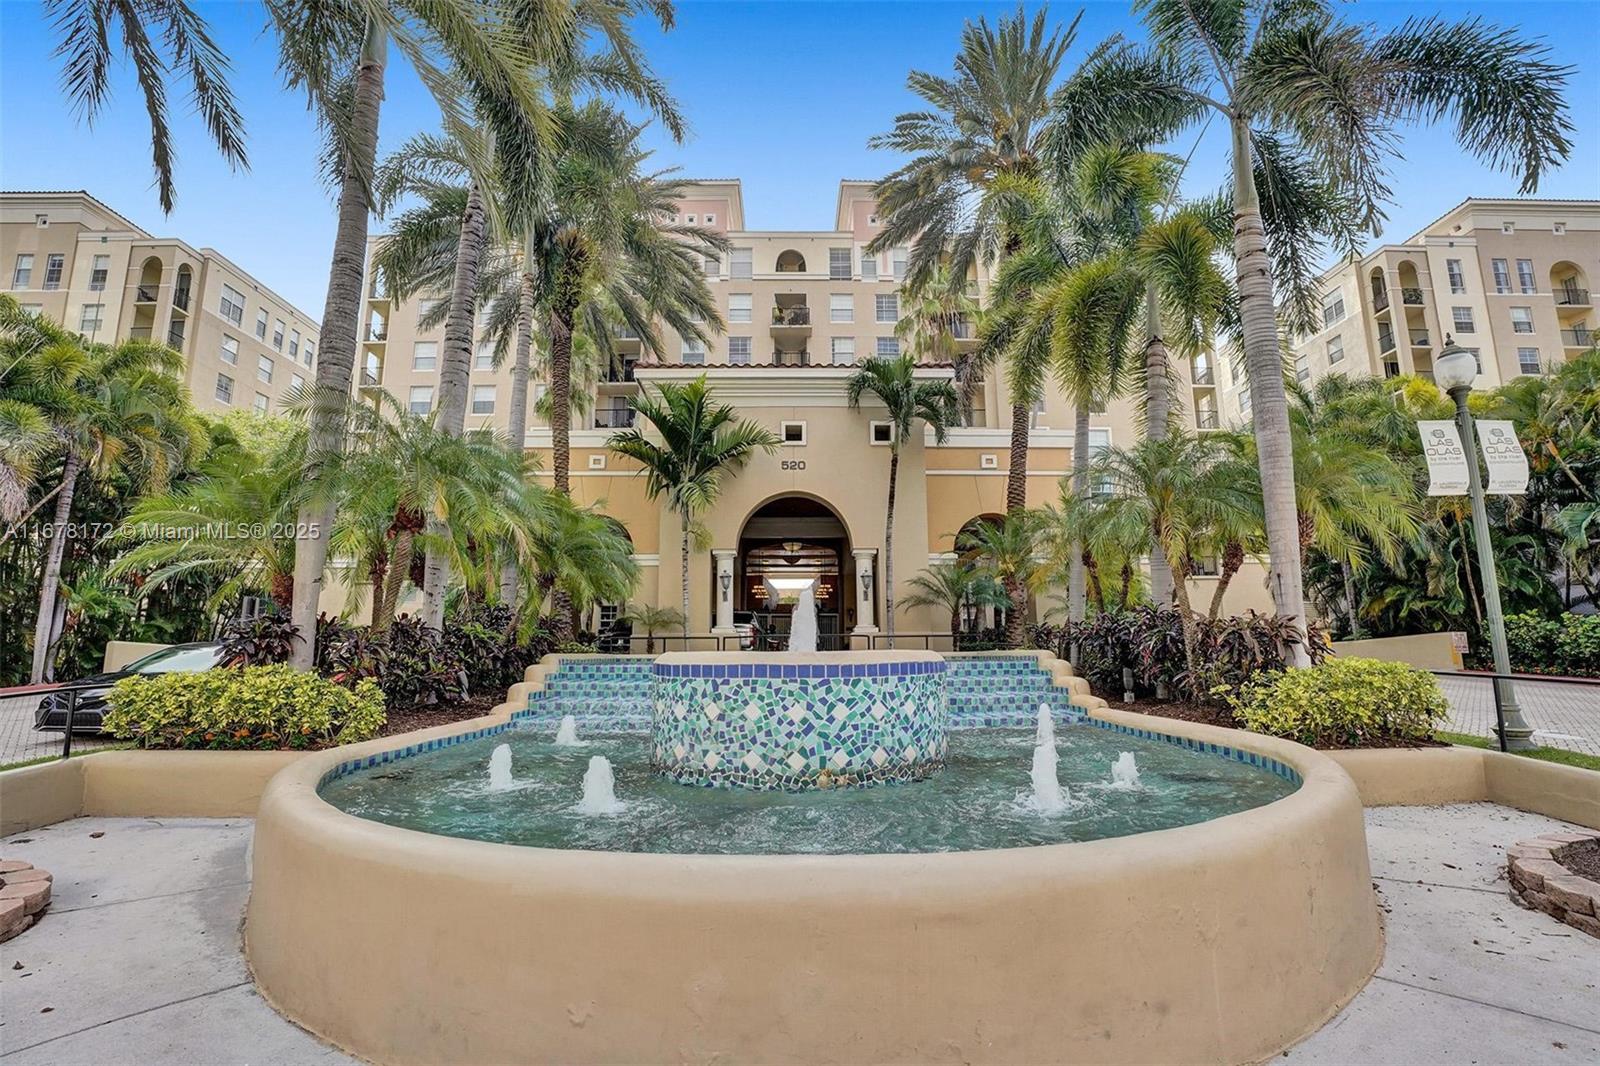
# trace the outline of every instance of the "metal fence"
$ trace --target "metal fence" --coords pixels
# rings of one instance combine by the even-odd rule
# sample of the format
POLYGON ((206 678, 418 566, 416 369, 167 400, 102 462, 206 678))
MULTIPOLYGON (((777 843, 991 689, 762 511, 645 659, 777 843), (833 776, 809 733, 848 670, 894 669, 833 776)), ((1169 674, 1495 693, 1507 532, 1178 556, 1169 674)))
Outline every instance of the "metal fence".
POLYGON ((34 686, 0 692, 0 766, 50 757, 68 758, 75 748, 81 750, 102 748, 119 742, 95 732, 74 732, 74 728, 83 725, 78 716, 79 695, 84 691, 105 688, 103 683, 34 686), (60 728, 40 729, 36 724, 41 702, 51 697, 66 702, 65 718, 70 726, 63 733, 60 728))
POLYGON ((1449 728, 1453 732, 1491 738, 1504 750, 1503 722, 1508 689, 1526 722, 1533 729, 1532 742, 1537 745, 1600 756, 1600 679, 1555 677, 1540 675, 1434 670, 1451 706, 1449 728))

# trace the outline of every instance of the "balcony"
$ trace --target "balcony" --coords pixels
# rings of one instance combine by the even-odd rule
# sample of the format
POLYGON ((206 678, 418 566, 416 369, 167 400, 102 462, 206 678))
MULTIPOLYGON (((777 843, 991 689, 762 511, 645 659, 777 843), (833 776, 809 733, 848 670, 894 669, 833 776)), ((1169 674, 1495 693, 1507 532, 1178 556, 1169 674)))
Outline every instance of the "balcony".
POLYGON ((1424 296, 1422 288, 1408 287, 1403 287, 1401 291, 1402 293, 1402 304, 1412 306, 1421 306, 1424 302, 1424 296))
POLYGON ((1378 291, 1373 293, 1373 305, 1375 311, 1382 311, 1387 309, 1390 305, 1389 297, 1387 291, 1378 291))
POLYGON ((141 341, 148 341, 152 339, 153 335, 152 327, 148 326, 135 326, 130 328, 129 333, 130 340, 141 341))
POLYGON ((384 325, 370 324, 365 327, 364 336, 366 341, 382 343, 386 341, 387 337, 387 331, 384 325))
POLYGON ((187 289, 178 289, 174 291, 173 301, 173 305, 175 309, 187 311, 190 304, 190 291, 187 289))
POLYGON ((381 369, 365 368, 361 372, 359 384, 359 388, 376 388, 380 387, 382 382, 381 369))
POLYGON ((181 350, 184 342, 184 334, 181 324, 173 323, 169 329, 167 337, 167 345, 176 350, 181 350))
POLYGON ((952 338, 959 342, 976 342, 978 338, 975 325, 971 320, 964 316, 956 316, 951 323, 950 330, 952 338))
POLYGON ((1219 428, 1219 420, 1216 411, 1201 410, 1196 413, 1196 425, 1198 430, 1215 430, 1219 428))
POLYGON ((157 302, 159 287, 156 285, 138 285, 136 289, 135 304, 152 304, 157 302))
POLYGON ((1427 330, 1414 328, 1409 330, 1409 338, 1411 347, 1416 348, 1426 348, 1430 347, 1430 338, 1427 330))
POLYGON ((607 384, 622 384, 635 382, 636 360, 624 360, 620 366, 614 365, 606 367, 601 376, 601 382, 607 384))
POLYGON ((620 409, 615 408, 607 410, 595 410, 594 415, 594 429, 622 429, 634 426, 636 411, 631 408, 620 409))
POLYGON ((613 328, 612 335, 615 349, 623 354, 636 355, 642 353, 642 338, 638 332, 627 326, 621 325, 613 328))
POLYGON ((1589 290, 1570 287, 1563 287, 1554 292, 1555 301, 1558 307, 1586 307, 1591 306, 1591 299, 1589 290))
POLYGON ((1209 366, 1194 366, 1192 370, 1192 381, 1194 386, 1215 386, 1215 376, 1214 369, 1209 366))
POLYGON ((1574 328, 1560 330, 1564 347, 1588 349, 1595 346, 1597 333, 1587 326, 1581 326, 1574 328))
POLYGON ((777 327, 809 327, 811 323, 808 305, 800 304, 788 306, 774 306, 772 310, 772 326, 777 327))
POLYGON ((1394 351, 1396 347, 1396 341, 1394 335, 1391 331, 1384 329, 1379 329, 1380 352, 1387 353, 1394 351))
POLYGON ((796 351, 775 351, 772 363, 775 366, 809 366, 809 352, 804 349, 796 351))

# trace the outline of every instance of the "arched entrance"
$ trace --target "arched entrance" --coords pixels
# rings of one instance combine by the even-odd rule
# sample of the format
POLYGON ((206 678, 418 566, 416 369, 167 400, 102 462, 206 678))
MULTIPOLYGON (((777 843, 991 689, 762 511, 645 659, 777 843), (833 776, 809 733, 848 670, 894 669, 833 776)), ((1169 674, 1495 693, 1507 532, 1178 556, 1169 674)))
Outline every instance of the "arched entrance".
POLYGON ((819 646, 825 649, 842 647, 855 621, 854 570, 848 531, 838 513, 819 500, 791 494, 769 500, 750 515, 740 533, 734 571, 734 621, 738 627, 753 626, 759 638, 776 647, 785 647, 793 606, 801 588, 812 582, 818 614, 819 646))

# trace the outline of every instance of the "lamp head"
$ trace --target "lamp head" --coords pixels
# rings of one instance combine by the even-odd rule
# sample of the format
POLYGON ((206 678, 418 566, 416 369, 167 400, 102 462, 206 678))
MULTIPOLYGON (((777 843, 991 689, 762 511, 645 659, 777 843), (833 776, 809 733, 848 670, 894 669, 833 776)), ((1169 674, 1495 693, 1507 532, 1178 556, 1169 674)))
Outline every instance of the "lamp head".
POLYGON ((1444 347, 1433 362, 1434 379, 1436 384, 1448 394, 1463 388, 1470 389, 1478 373, 1476 356, 1470 351, 1457 345, 1447 333, 1444 347))

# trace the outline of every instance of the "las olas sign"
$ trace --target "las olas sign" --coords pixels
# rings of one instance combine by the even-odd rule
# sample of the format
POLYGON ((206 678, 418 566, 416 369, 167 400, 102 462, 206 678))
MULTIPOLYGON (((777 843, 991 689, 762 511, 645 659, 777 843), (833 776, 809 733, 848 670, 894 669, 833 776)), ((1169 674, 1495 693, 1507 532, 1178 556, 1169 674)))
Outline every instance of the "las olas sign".
MULTIPOLYGON (((1529 478, 1529 464, 1510 420, 1477 420, 1476 426, 1488 476, 1485 492, 1518 496, 1526 492, 1529 478)), ((1468 457, 1455 422, 1451 420, 1419 420, 1418 426, 1430 475, 1429 496, 1465 495, 1468 490, 1468 457)))

